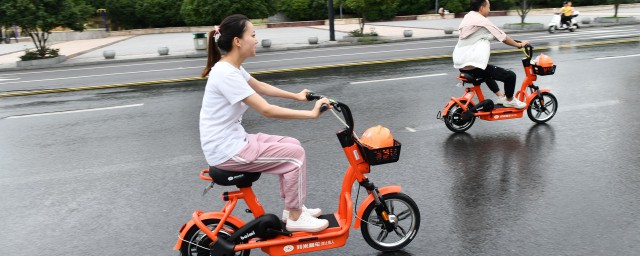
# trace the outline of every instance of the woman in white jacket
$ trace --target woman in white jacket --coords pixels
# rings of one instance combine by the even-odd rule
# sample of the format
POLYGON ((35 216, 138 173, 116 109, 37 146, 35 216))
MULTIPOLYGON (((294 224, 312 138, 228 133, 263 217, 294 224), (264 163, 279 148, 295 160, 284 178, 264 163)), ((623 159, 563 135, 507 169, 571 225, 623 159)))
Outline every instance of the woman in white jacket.
POLYGON ((513 97, 515 89, 516 76, 514 72, 500 67, 488 64, 490 53, 490 40, 496 39, 506 44, 514 47, 521 48, 529 43, 525 40, 520 43, 516 42, 512 39, 496 26, 487 18, 490 10, 490 4, 489 0, 470 0, 471 11, 465 15, 459 27, 459 40, 454 50, 453 55, 454 67, 465 73, 469 73, 475 77, 483 77, 490 90, 495 93, 498 97, 496 104, 501 104, 506 107, 514 107, 520 109, 526 107, 526 104, 513 97), (496 80, 504 82, 504 93, 497 84, 496 80))

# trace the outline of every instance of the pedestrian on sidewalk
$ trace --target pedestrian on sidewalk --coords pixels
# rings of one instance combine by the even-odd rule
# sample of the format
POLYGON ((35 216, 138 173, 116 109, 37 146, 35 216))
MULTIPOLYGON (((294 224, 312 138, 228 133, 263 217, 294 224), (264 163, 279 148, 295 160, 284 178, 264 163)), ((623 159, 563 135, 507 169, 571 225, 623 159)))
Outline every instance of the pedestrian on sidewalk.
POLYGON ((459 27, 459 39, 453 53, 453 57, 454 67, 477 78, 484 78, 491 91, 495 93, 498 97, 495 104, 501 104, 506 107, 513 107, 521 109, 527 105, 514 97, 516 78, 516 74, 512 71, 496 66, 488 64, 491 50, 490 47, 490 40, 496 39, 507 45, 520 48, 528 44, 528 41, 516 42, 503 31, 496 26, 487 18, 490 10, 490 4, 489 0, 470 0, 470 5, 471 11, 465 15, 459 27), (504 92, 500 90, 496 80, 504 82, 504 92))
POLYGON ((316 218, 322 213, 320 209, 305 208, 304 204, 306 193, 306 159, 305 152, 299 141, 293 138, 259 133, 255 134, 248 134, 242 125, 243 114, 249 107, 266 117, 286 119, 309 119, 319 117, 322 103, 330 106, 328 99, 318 100, 311 111, 295 110, 270 104, 260 95, 303 101, 307 101, 306 96, 309 91, 305 89, 298 93, 289 92, 260 81, 253 77, 242 67, 242 63, 248 58, 255 56, 257 41, 253 24, 245 15, 231 15, 223 20, 220 27, 209 33, 208 61, 201 77, 208 77, 200 114, 200 129, 201 145, 208 164, 222 170, 244 172, 258 172, 278 175, 280 180, 280 193, 285 202, 285 209, 282 214, 288 231, 320 232, 328 227, 328 220, 316 218), (222 57, 220 49, 227 53, 222 57))

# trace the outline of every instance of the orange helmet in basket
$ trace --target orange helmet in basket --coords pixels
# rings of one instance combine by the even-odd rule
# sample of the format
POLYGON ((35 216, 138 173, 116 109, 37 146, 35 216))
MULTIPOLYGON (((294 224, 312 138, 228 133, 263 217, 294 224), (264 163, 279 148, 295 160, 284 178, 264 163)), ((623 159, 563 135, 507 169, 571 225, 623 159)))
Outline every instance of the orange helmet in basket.
POLYGON ((380 148, 391 147, 395 144, 391 133, 389 129, 382 126, 378 125, 373 127, 368 128, 360 138, 360 142, 372 148, 380 148))
POLYGON ((536 58, 536 62, 538 66, 545 67, 551 67, 554 65, 553 61, 551 57, 542 53, 537 57, 536 58))

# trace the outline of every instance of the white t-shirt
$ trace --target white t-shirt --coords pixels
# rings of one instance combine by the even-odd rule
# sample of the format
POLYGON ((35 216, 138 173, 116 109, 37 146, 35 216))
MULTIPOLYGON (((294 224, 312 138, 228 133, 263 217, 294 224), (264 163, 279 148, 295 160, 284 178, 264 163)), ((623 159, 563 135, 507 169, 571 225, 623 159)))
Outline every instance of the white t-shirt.
POLYGON ((454 67, 457 69, 463 69, 464 67, 471 66, 485 70, 490 56, 490 41, 495 39, 494 35, 490 31, 485 28, 481 28, 465 39, 460 39, 457 44, 453 52, 453 57, 454 67))
POLYGON ((209 77, 207 82, 201 108, 199 125, 202 150, 209 165, 213 166, 221 164, 237 154, 247 143, 247 134, 241 123, 244 112, 249 108, 242 100, 255 93, 255 92, 248 83, 252 76, 242 68, 238 69, 228 62, 221 61, 216 63, 209 73, 209 77))

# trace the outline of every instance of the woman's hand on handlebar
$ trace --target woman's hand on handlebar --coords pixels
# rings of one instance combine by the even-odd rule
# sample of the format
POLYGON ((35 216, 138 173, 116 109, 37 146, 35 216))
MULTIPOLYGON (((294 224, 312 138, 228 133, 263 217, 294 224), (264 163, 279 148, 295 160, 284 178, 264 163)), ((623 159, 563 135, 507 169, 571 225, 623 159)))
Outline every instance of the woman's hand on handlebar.
POLYGON ((302 101, 308 101, 307 96, 311 91, 310 91, 307 89, 303 89, 302 91, 296 94, 295 95, 295 100, 302 101))
POLYGON ((331 109, 332 107, 330 100, 327 98, 321 98, 315 102, 315 105, 312 111, 315 114, 315 118, 319 117, 321 114, 323 112, 328 109, 331 109), (324 107, 324 110, 320 110, 323 109, 324 107))

